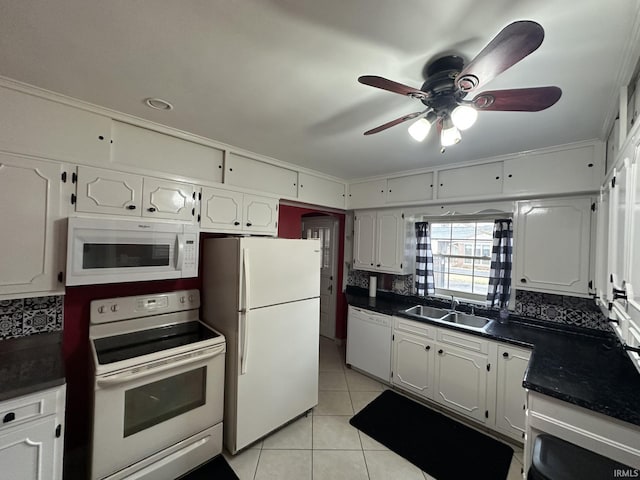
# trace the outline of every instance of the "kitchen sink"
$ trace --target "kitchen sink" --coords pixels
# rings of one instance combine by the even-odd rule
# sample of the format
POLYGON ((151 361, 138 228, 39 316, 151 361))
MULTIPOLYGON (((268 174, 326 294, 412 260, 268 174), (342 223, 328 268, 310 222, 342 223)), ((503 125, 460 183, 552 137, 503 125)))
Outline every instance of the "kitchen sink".
POLYGON ((452 324, 460 327, 478 331, 482 331, 492 320, 488 318, 478 316, 450 310, 422 305, 417 305, 402 311, 406 314, 412 315, 434 321, 440 322, 444 324, 452 324))
POLYGON ((403 312, 411 315, 415 315, 426 318, 432 320, 441 320, 450 314, 450 310, 433 307, 422 305, 418 305, 405 310, 403 312))

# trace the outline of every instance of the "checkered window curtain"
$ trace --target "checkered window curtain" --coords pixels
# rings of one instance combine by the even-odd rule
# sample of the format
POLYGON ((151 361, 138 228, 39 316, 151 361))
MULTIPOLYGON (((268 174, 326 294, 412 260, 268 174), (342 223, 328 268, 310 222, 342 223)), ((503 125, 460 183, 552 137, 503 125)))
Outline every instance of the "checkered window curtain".
POLYGON ((433 261, 429 226, 428 222, 417 222, 415 225, 417 243, 416 250, 416 268, 415 283, 417 295, 424 296, 435 293, 433 270, 433 261))
POLYGON ((502 308, 507 307, 509 300, 511 288, 512 257, 513 235, 513 228, 511 219, 501 219, 495 220, 493 234, 493 242, 488 291, 487 299, 489 306, 502 308))

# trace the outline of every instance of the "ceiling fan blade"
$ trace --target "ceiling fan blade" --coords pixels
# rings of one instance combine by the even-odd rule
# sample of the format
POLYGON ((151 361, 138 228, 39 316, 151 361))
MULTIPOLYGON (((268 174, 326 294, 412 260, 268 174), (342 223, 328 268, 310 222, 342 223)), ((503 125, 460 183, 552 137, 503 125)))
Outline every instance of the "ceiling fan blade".
POLYGON ((543 110, 552 106, 561 98, 562 90, 558 87, 551 86, 547 87, 542 87, 488 91, 483 92, 475 97, 472 101, 476 109, 480 110, 499 111, 526 111, 531 112, 543 110))
POLYGON ((456 79, 457 86, 464 92, 469 92, 482 86, 536 50, 542 43, 544 36, 544 28, 539 24, 532 21, 517 21, 504 28, 462 71, 456 79))
POLYGON ((367 75, 368 76, 362 76, 358 78, 359 82, 366 85, 371 86, 399 94, 409 96, 413 98, 423 99, 428 97, 428 94, 418 89, 383 78, 383 77, 367 75))
POLYGON ((416 112, 403 116, 372 129, 365 132, 364 131, 364 135, 369 135, 377 133, 399 124, 410 120, 420 116, 421 115, 428 111, 426 110, 420 112, 416 112))

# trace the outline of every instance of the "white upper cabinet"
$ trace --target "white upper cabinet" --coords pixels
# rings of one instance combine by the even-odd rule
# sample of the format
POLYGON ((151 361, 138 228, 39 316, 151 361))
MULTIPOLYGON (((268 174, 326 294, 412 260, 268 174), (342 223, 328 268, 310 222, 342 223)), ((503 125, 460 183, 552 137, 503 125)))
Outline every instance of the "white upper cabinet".
POLYGON ((397 203, 423 201, 428 201, 433 199, 433 182, 434 174, 431 172, 387 179, 387 186, 386 199, 387 203, 397 203))
MULTIPOLYGON (((632 181, 630 182, 631 198, 629 240, 627 243, 630 251, 629 266, 629 270, 627 278, 628 282, 628 298, 634 305, 636 311, 640 311, 640 247, 640 213, 640 152, 636 149, 636 156, 634 160, 631 172, 631 177, 632 181)), ((640 334, 640 318, 637 327, 640 334)), ((639 91, 636 95, 640 95, 639 91)))
POLYGON ((270 235, 277 235, 278 201, 274 198, 251 195, 229 190, 206 187, 202 187, 201 216, 200 225, 202 230, 224 233, 252 233, 270 235))
POLYGON ((109 160, 111 119, 103 116, 0 86, 0 149, 18 153, 29 154, 52 159, 80 163, 91 161, 107 164, 109 160))
MULTIPOLYGON (((136 167, 151 172, 161 172, 221 183, 223 176, 223 150, 214 148, 143 128, 118 121, 113 121, 111 136, 112 140, 111 163, 116 170, 119 166, 136 167)), ((105 166, 105 164, 90 162, 98 166, 105 166)))
POLYGON ((348 201, 347 205, 349 209, 366 208, 381 206, 385 204, 385 192, 387 184, 386 179, 378 180, 349 184, 349 188, 348 201))
POLYGON ((121 216, 142 217, 193 222, 195 215, 195 191, 193 185, 163 180, 126 173, 83 166, 78 166, 76 212, 108 214, 121 216))
POLYGON ((502 192, 502 188, 503 162, 489 163, 443 170, 438 171, 437 194, 437 199, 492 196, 499 196, 502 192))
POLYGON ((498 345, 497 370, 496 424, 496 428, 519 441, 524 441, 526 404, 526 391, 522 385, 525 373, 530 357, 530 351, 507 345, 498 345))
POLYGON ((609 272, 613 289, 624 290, 624 282, 628 279, 627 270, 631 247, 627 243, 629 236, 626 229, 629 225, 630 190, 629 185, 631 178, 629 172, 631 164, 629 157, 625 157, 622 161, 614 170, 614 174, 609 184, 610 194, 610 219, 609 242, 609 272))
POLYGON ((64 284, 57 278, 62 272, 65 259, 65 216, 61 210, 61 197, 63 164, 34 160, 29 158, 0 153, 0 203, 4 206, 0 211, 0 222, 3 226, 0 230, 0 298, 7 298, 23 296, 36 296, 40 294, 64 293, 64 284))
POLYGON ((518 202, 514 235, 515 241, 515 266, 514 283, 516 287, 528 290, 535 290, 551 293, 580 295, 585 296, 589 295, 590 255, 591 209, 591 198, 561 198, 518 202))
POLYGON ((504 161, 504 176, 503 191, 504 195, 519 194, 563 194, 598 191, 604 171, 602 148, 596 145, 587 145, 545 153, 531 154, 504 161))
POLYGON ((229 153, 226 157, 225 161, 226 165, 225 167, 224 184, 231 185, 275 194, 283 197, 292 198, 296 198, 298 193, 297 183, 298 181, 298 174, 296 171, 254 159, 234 153, 229 153))
POLYGON ((412 223, 407 221, 402 210, 393 209, 393 210, 367 211, 359 211, 354 214, 354 269, 400 274, 413 273, 415 250, 415 238, 411 231, 412 223))
POLYGON ((143 183, 143 210, 142 214, 144 217, 186 221, 187 222, 192 221, 195 215, 195 205, 196 193, 193 185, 145 177, 143 183))
POLYGON ((297 175, 299 180, 298 200, 302 202, 329 207, 343 209, 345 208, 345 196, 346 186, 344 183, 301 172, 297 175))

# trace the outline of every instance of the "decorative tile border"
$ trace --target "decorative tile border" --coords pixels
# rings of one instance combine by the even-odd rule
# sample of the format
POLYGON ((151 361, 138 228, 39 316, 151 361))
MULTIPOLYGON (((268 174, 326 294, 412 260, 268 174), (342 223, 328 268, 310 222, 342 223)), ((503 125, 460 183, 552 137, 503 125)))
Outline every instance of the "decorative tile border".
POLYGON ((63 296, 46 296, 21 299, 5 300, 0 301, 0 340, 19 337, 46 332, 62 331, 63 322, 63 296))

